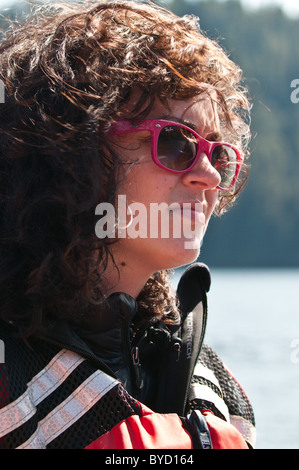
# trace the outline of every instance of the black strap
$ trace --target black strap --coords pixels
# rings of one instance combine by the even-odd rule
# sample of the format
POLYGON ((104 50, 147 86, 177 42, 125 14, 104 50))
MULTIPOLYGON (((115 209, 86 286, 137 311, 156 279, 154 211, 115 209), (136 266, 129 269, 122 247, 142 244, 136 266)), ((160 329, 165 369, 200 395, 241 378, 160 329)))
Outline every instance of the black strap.
POLYGON ((212 442, 209 430, 205 417, 198 410, 194 410, 188 417, 188 421, 192 428, 193 442, 194 448, 205 449, 213 449, 212 442))
POLYGON ((181 279, 178 286, 178 295, 180 302, 180 306, 182 313, 182 323, 180 328, 174 327, 172 331, 172 342, 173 346, 163 355, 163 359, 157 368, 157 372, 159 375, 159 386, 155 401, 151 407, 156 411, 166 413, 176 413, 180 416, 185 416, 185 407, 190 384, 195 364, 198 358, 202 345, 206 326, 207 312, 207 307, 206 292, 209 288, 210 277, 208 268, 204 265, 200 263, 196 263, 186 270, 181 279), (178 355, 178 346, 180 350, 178 355))

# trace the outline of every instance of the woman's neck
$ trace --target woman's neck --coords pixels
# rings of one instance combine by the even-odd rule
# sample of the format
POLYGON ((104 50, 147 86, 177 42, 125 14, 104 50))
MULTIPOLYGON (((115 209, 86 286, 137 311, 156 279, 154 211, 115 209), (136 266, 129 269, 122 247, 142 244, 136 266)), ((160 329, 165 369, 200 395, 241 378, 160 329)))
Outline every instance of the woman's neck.
POLYGON ((152 273, 147 271, 142 262, 138 263, 128 263, 124 260, 119 262, 116 260, 116 266, 111 262, 109 263, 104 275, 103 284, 103 288, 108 296, 115 292, 123 292, 131 296, 136 299, 152 273))

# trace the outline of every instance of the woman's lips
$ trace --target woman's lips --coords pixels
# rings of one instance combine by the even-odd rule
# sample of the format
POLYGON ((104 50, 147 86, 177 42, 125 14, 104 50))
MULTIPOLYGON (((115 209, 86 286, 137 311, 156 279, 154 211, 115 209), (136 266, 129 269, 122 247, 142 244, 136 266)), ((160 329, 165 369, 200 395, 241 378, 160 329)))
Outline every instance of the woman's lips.
POLYGON ((204 204, 200 202, 196 201, 189 201, 187 202, 182 202, 180 205, 182 209, 183 213, 183 216, 191 217, 191 219, 202 225, 206 224, 205 223, 205 215, 204 204))
POLYGON ((177 208, 171 211, 177 216, 180 215, 183 219, 187 219, 190 220, 191 224, 197 224, 203 226, 205 225, 206 219, 204 209, 204 204, 200 202, 188 201, 184 202, 179 203, 177 208))

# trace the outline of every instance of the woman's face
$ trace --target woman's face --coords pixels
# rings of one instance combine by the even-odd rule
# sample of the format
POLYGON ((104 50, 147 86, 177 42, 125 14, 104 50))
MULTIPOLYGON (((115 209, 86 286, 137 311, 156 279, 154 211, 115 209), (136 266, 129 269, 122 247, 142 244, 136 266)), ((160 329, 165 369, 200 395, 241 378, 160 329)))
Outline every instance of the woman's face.
MULTIPOLYGON (((131 216, 121 222, 124 227, 131 219, 131 224, 123 234, 121 239, 113 246, 113 253, 118 265, 129 265, 133 268, 142 265, 147 270, 149 275, 156 271, 180 266, 196 260, 200 252, 203 237, 218 199, 218 192, 216 188, 220 181, 219 174, 210 163, 206 154, 202 154, 194 167, 184 174, 172 173, 157 166, 153 161, 151 155, 151 140, 148 132, 144 131, 114 136, 113 140, 122 159, 125 176, 117 194, 131 209, 131 216), (156 211, 157 205, 160 205, 160 227, 157 226, 156 211), (191 207, 191 211, 183 211, 183 207, 191 207), (175 210, 168 210, 172 204, 175 210)), ((186 123, 190 127, 207 140, 215 140, 219 134, 219 125, 213 108, 210 99, 201 97, 194 98, 180 101, 174 100, 169 101, 170 112, 159 102, 147 117, 147 119, 164 119, 186 123)))

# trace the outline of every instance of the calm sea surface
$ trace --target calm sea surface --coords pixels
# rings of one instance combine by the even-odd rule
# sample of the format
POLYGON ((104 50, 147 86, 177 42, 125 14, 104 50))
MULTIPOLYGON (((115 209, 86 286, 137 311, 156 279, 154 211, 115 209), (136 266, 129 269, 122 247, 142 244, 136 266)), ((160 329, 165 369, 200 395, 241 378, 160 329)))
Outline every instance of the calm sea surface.
MULTIPOLYGON (((212 346, 236 377, 248 394, 254 407, 257 431, 257 448, 272 449, 299 449, 299 270, 278 270, 256 269, 233 270, 211 269, 212 282, 209 297, 209 306, 208 325, 205 342, 212 346)), ((177 270, 174 279, 174 285, 181 271, 177 270)))

